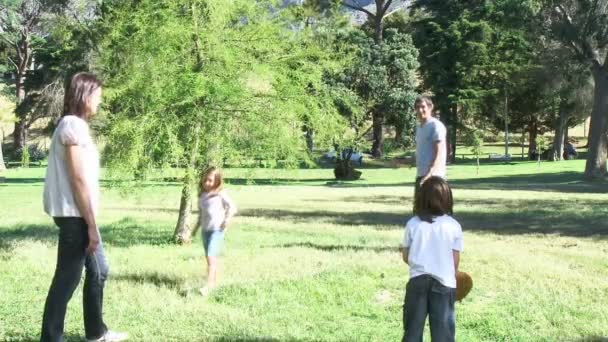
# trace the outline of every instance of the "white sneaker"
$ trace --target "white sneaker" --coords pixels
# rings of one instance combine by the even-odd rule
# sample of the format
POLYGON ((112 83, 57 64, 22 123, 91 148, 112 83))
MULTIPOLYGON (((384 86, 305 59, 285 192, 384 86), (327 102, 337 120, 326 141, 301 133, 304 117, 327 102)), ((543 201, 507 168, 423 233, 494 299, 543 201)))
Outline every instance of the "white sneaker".
POLYGON ((199 293, 203 296, 208 296, 210 293, 212 289, 209 287, 205 286, 201 288, 199 288, 199 293))
POLYGON ((123 341, 128 339, 128 337, 129 337, 127 333, 119 332, 108 330, 103 336, 97 339, 92 339, 94 340, 88 339, 85 341, 89 342, 118 342, 123 341))

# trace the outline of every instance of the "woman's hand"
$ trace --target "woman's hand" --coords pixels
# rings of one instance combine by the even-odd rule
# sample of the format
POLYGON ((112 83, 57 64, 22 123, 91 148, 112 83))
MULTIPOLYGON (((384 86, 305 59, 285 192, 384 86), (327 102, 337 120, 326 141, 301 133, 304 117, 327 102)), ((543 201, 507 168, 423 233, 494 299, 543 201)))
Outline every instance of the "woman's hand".
POLYGON ((96 225, 94 226, 89 226, 88 229, 88 238, 89 242, 85 252, 88 254, 93 254, 96 250, 99 244, 100 240, 99 233, 96 225))

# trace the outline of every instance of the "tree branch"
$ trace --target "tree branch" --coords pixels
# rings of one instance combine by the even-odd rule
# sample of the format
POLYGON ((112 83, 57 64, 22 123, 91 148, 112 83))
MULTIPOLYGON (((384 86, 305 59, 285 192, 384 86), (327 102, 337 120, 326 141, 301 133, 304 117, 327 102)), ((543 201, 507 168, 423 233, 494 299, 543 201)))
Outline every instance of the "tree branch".
POLYGON ((562 19, 574 35, 575 40, 566 36, 567 42, 570 46, 581 59, 587 60, 593 64, 599 64, 599 56, 596 50, 595 52, 589 43, 580 34, 571 17, 567 12, 563 5, 559 4, 555 6, 554 10, 562 19))
POLYGON ((13 58, 7 57, 8 60, 14 65, 17 70, 19 69, 18 65, 11 59, 13 58))
POLYGON ((382 16, 384 16, 384 15, 392 3, 393 0, 388 0, 386 4, 382 10, 382 16))
POLYGON ((344 6, 350 8, 354 10, 363 12, 367 14, 369 18, 375 18, 375 14, 374 14, 368 10, 361 6, 357 0, 353 0, 356 4, 357 5, 352 5, 347 2, 348 1, 343 1, 342 4, 344 6))

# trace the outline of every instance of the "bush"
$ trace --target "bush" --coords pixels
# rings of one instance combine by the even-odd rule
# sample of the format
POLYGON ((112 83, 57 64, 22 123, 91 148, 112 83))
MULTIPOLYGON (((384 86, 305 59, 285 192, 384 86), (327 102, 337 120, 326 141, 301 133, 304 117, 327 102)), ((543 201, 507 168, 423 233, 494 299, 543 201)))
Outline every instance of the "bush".
POLYGON ((30 163, 30 154, 28 149, 26 148, 27 149, 23 149, 21 155, 21 166, 25 168, 28 168, 30 163))
POLYGON ((38 147, 38 145, 30 145, 25 152, 27 153, 23 153, 23 149, 18 149, 10 152, 9 156, 11 161, 16 161, 21 162, 22 166, 26 164, 25 163, 26 159, 28 166, 30 162, 39 162, 45 160, 47 157, 47 152, 38 147))

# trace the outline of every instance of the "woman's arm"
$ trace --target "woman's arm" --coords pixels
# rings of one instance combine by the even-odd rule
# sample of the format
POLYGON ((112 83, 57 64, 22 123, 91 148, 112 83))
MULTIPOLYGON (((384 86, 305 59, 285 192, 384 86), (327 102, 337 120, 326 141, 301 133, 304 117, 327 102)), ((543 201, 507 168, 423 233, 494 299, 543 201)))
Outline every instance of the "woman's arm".
POLYGON ((69 178, 73 196, 80 213, 88 226, 88 231, 89 243, 86 249, 87 253, 94 253, 99 243, 99 234, 91 202, 91 197, 86 182, 82 165, 83 158, 82 155, 82 148, 78 145, 65 145, 66 151, 66 159, 69 178))

